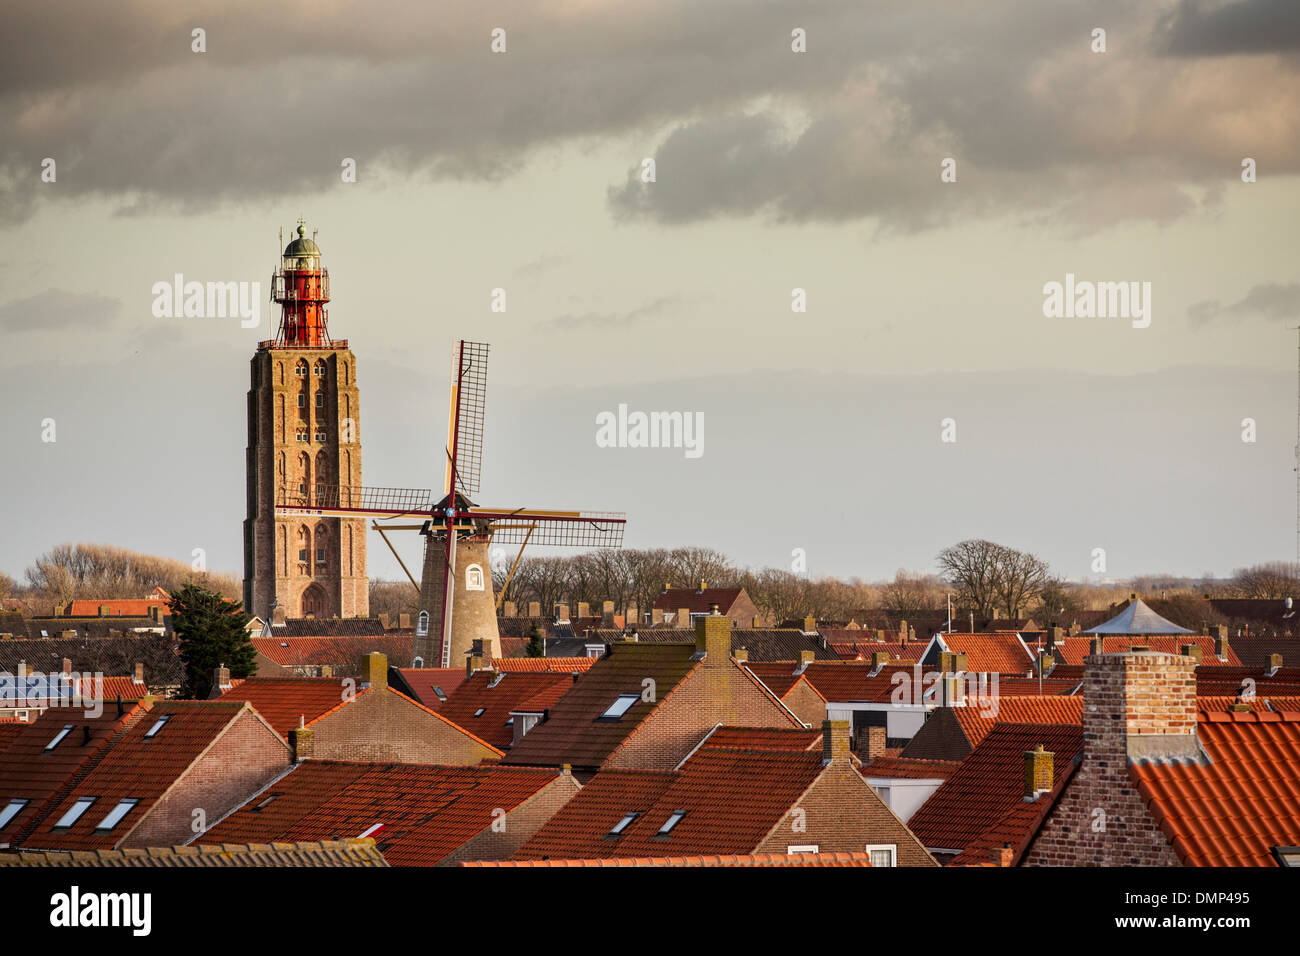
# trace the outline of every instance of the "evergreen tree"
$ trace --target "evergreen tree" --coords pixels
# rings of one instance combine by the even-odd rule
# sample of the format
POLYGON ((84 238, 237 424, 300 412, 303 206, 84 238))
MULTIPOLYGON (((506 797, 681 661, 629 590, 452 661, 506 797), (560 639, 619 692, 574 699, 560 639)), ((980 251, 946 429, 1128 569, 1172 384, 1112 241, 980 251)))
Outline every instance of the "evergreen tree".
POLYGON ((529 657, 542 657, 544 653, 541 631, 538 625, 535 621, 530 628, 529 637, 529 641, 526 651, 529 657))
POLYGON ((218 666, 226 665, 232 677, 244 678, 252 675, 255 669, 255 651, 245 627, 247 619, 240 602, 225 600, 220 594, 197 585, 188 584, 172 597, 170 604, 173 627, 177 637, 184 668, 184 682, 180 696, 192 699, 206 699, 211 691, 213 672, 218 666))

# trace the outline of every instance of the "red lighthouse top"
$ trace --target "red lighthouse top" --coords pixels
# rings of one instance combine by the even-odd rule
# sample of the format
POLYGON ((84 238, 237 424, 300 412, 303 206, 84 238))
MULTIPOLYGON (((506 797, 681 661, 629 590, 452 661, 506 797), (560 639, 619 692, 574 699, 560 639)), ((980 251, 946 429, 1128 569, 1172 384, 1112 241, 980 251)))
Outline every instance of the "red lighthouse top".
POLYGON ((327 328, 328 315, 324 304, 330 300, 330 281, 328 271, 320 266, 321 252, 316 243, 305 236, 306 230, 303 220, 299 220, 296 238, 285 248, 280 266, 273 274, 271 282, 271 299, 282 305, 282 318, 275 342, 276 347, 330 348, 331 342, 327 328))

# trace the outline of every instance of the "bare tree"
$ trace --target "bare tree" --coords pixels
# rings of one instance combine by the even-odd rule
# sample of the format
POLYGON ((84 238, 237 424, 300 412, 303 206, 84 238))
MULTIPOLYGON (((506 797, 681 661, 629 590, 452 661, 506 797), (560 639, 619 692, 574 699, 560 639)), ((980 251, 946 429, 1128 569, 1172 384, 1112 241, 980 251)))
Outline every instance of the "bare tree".
POLYGON ((671 580, 674 587, 697 588, 703 580, 711 587, 722 587, 729 586, 737 575, 736 570, 726 555, 714 549, 702 547, 684 547, 673 549, 671 553, 672 570, 671 580))
POLYGON ((908 613, 937 608, 944 597, 943 582, 936 576, 931 574, 915 573, 900 569, 893 580, 883 585, 880 592, 880 602, 882 607, 891 611, 908 613))
POLYGON ((990 617, 995 609, 1004 611, 1008 617, 1016 617, 1039 595, 1048 577, 1048 565, 1034 555, 981 539, 969 539, 942 550, 936 559, 946 581, 960 592, 962 603, 984 617, 990 617))
POLYGON ((1230 587, 1236 597, 1279 600, 1289 597, 1300 597, 1300 564, 1289 562, 1269 562, 1235 570, 1230 587))

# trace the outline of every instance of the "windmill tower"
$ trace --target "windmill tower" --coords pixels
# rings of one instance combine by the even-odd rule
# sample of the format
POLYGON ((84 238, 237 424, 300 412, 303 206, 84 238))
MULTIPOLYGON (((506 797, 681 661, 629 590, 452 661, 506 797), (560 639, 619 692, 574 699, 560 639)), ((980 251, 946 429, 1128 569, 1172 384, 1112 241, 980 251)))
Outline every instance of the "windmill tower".
POLYGON ((369 518, 391 549, 388 530, 419 530, 425 539, 421 582, 417 585, 395 548, 393 552, 420 597, 413 665, 449 667, 463 659, 477 639, 499 657, 499 637, 489 555, 491 543, 519 544, 519 556, 527 544, 597 548, 621 547, 626 518, 623 513, 480 507, 469 496, 479 493, 489 345, 461 340, 453 345, 445 476, 438 500, 430 490, 317 484, 305 495, 288 489, 277 505, 276 515, 369 518), (382 520, 418 517, 424 519, 418 524, 378 524, 382 520))

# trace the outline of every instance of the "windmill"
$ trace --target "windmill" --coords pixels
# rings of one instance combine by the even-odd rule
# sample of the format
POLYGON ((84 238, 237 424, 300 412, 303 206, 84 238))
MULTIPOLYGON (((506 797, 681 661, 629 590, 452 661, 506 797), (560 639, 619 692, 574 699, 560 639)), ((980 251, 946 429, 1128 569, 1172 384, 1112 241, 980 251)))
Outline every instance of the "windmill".
POLYGON ((623 513, 480 507, 469 496, 479 493, 489 345, 459 340, 453 346, 445 475, 440 496, 435 503, 432 490, 316 484, 309 495, 283 492, 276 508, 277 515, 312 515, 349 518, 369 517, 420 595, 415 641, 414 666, 449 666, 468 652, 476 638, 495 644, 498 635, 489 550, 492 541, 521 546, 503 588, 503 596, 527 544, 586 547, 621 547, 626 518, 623 513), (391 530, 419 530, 426 540, 421 581, 418 585, 385 532, 391 530), (378 524, 384 520, 422 517, 420 524, 378 524))

